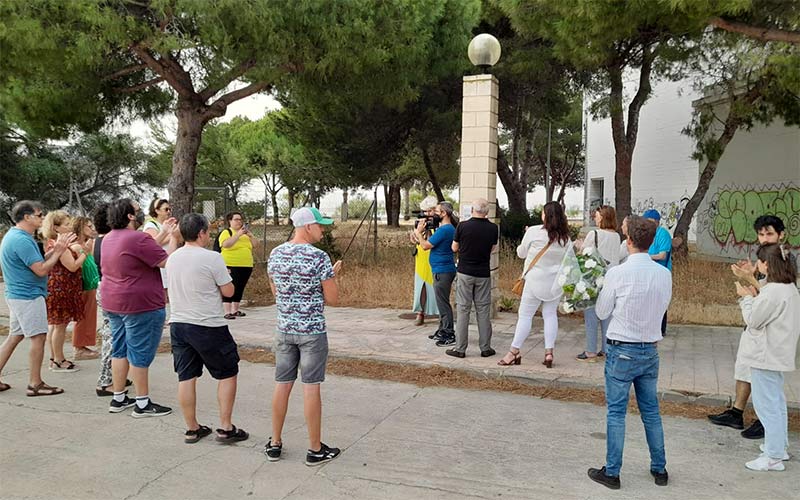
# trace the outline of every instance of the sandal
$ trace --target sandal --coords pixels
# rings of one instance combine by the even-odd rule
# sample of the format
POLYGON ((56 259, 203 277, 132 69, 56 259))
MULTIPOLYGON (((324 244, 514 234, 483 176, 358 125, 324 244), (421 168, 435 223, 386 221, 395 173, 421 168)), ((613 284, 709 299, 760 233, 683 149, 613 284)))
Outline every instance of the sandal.
POLYGON ((548 368, 552 368, 554 358, 552 350, 551 352, 546 352, 545 355, 544 360, 542 364, 544 365, 548 368))
POLYGON ((0 392, 2 392, 11 389, 11 386, 8 384, 0 382, 0 392))
POLYGON ((62 394, 64 390, 60 388, 47 385, 44 381, 35 386, 27 385, 27 396, 29 397, 46 396, 62 394))
POLYGON ((238 429, 233 425, 231 430, 225 430, 220 428, 216 429, 217 434, 216 439, 217 442, 224 443, 226 444, 241 441, 247 440, 249 438, 249 434, 242 429, 238 429))
POLYGON ((89 360, 96 359, 100 356, 99 352, 86 348, 84 349, 77 349, 74 355, 74 360, 89 360))
POLYGON ((514 357, 511 361, 505 361, 505 357, 497 362, 498 366, 503 366, 520 365, 522 357, 519 350, 515 353, 509 349, 509 353, 514 357))
POLYGON ((187 430, 184 435, 185 435, 184 442, 187 444, 193 444, 197 442, 201 439, 211 434, 212 430, 206 426, 200 425, 198 429, 192 430, 187 430))
POLYGON ((59 362, 53 360, 54 367, 50 369, 54 372, 61 372, 65 373, 76 372, 80 369, 71 361, 65 359, 59 362))
POLYGON ((239 310, 232 314, 238 317, 242 317, 246 316, 246 314, 240 310, 239 310))
POLYGON ((237 318, 237 316, 233 314, 225 314, 223 319, 232 320, 237 318))

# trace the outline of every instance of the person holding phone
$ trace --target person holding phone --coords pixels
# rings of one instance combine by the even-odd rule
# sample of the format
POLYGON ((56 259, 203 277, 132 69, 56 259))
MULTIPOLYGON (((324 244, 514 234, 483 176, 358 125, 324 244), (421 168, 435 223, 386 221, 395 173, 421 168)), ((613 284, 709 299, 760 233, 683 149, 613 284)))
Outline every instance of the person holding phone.
POLYGON ((249 225, 245 224, 243 214, 238 211, 232 211, 226 215, 227 229, 223 230, 218 237, 221 253, 233 281, 235 291, 231 297, 223 297, 224 318, 230 320, 247 315, 239 309, 244 290, 251 275, 254 263, 252 251, 253 246, 249 229, 249 225))

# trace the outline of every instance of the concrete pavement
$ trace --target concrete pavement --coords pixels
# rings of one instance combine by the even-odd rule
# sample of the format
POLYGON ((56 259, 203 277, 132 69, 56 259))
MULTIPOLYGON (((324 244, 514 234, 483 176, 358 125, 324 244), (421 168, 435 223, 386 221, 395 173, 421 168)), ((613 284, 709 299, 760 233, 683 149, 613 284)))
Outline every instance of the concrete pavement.
MULTIPOLYGON (((792 458, 784 473, 756 473, 744 469, 744 462, 756 457, 758 442, 741 439, 738 432, 699 421, 672 417, 664 417, 670 486, 656 487, 648 473, 649 460, 642 427, 637 416, 629 416, 621 490, 613 492, 588 480, 585 469, 604 463, 605 409, 588 404, 562 402, 503 393, 420 387, 388 382, 330 376, 324 386, 324 442, 345 449, 339 459, 316 469, 302 465, 306 446, 300 390, 293 394, 286 426, 284 460, 269 464, 262 453, 269 433, 273 367, 242 362, 234 422, 251 433, 251 439, 233 446, 219 445, 209 438, 190 446, 182 443, 184 424, 176 404, 176 381, 169 354, 158 355, 151 370, 151 394, 156 402, 174 407, 175 413, 164 418, 138 419, 106 412, 109 399, 94 396, 98 360, 81 362, 82 370, 73 374, 45 373, 45 381, 67 388, 63 396, 26 398, 26 343, 12 358, 3 379, 14 387, 0 394, 0 498, 5 499, 271 499, 529 499, 674 499, 797 498, 799 462, 792 458)), ((215 383, 205 375, 199 383, 199 414, 202 424, 216 426, 215 383)), ((797 434, 789 436, 793 454, 800 453, 797 434)))

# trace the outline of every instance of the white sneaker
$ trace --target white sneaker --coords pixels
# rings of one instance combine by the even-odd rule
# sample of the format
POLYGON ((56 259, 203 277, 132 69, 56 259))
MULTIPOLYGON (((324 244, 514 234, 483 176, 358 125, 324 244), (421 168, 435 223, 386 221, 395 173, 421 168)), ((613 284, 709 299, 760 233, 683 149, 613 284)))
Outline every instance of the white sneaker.
MULTIPOLYGON (((782 461, 786 461, 790 460, 791 457, 788 451, 784 450, 784 454, 781 459, 782 461)), ((759 448, 762 453, 766 453, 765 450, 765 446, 762 442, 762 444, 760 444, 759 448)))
POLYGON ((766 455, 760 455, 758 458, 745 464, 746 468, 756 471, 784 471, 785 467, 781 460, 772 459, 766 455))

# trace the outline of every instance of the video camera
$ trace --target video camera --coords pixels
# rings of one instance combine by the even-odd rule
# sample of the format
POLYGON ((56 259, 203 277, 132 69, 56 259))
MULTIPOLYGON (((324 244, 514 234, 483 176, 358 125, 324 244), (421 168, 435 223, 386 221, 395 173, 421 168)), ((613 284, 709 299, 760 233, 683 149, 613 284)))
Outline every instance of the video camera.
POLYGON ((416 226, 420 220, 424 219, 426 221, 425 226, 425 231, 432 231, 438 228, 441 221, 441 217, 437 215, 433 215, 429 216, 425 211, 419 210, 417 211, 412 211, 412 215, 414 215, 417 219, 416 226))

